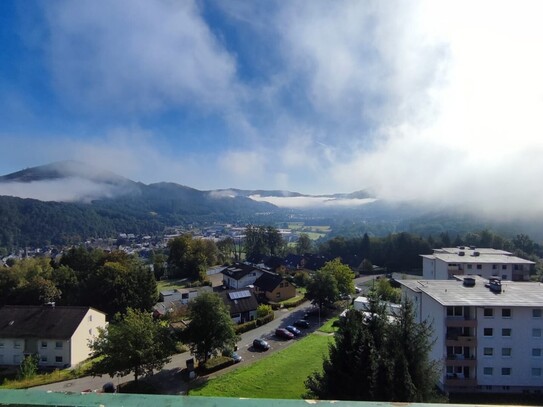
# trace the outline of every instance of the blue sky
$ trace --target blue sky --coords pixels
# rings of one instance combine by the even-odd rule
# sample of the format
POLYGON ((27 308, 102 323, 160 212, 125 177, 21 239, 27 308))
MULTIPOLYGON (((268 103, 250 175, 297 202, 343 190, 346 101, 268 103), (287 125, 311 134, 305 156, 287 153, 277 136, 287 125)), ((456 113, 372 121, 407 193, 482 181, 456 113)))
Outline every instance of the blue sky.
POLYGON ((141 182, 171 181, 200 189, 230 188, 281 189, 315 194, 369 189, 386 199, 450 203, 459 200, 491 210, 527 206, 526 201, 541 206, 543 88, 543 30, 538 20, 542 7, 539 2, 453 1, 449 2, 313 1, 172 1, 168 0, 0 1, 0 137, 3 147, 0 174, 63 159, 82 160, 141 182))

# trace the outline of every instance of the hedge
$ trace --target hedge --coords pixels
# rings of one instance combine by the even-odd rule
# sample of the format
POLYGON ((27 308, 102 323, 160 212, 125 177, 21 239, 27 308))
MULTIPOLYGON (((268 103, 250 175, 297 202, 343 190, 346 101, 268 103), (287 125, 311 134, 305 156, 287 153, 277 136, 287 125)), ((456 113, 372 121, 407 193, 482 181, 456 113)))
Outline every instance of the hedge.
POLYGON ((233 358, 226 356, 218 356, 210 359, 200 366, 203 374, 208 374, 224 368, 230 366, 234 364, 233 358))
POLYGON ((263 317, 241 324, 235 326, 235 330, 237 334, 243 333, 256 328, 265 324, 266 324, 274 319, 274 313, 272 312, 267 315, 263 317))

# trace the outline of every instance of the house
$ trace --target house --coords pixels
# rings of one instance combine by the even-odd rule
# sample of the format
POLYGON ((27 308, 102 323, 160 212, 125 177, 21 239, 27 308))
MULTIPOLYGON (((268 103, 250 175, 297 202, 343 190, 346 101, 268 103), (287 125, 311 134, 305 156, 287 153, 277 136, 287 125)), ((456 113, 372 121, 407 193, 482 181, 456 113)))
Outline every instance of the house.
POLYGON ((266 297, 265 298, 270 301, 280 301, 295 297, 296 295, 296 287, 281 276, 281 275, 269 272, 265 272, 254 282, 255 292, 258 296, 266 297))
POLYGON ((530 270, 535 263, 512 255, 512 253, 502 250, 498 250, 490 248, 477 248, 473 246, 461 246, 452 248, 434 249, 433 254, 427 255, 420 255, 423 259, 423 277, 426 279, 434 279, 439 280, 452 279, 454 275, 462 275, 475 274, 487 279, 492 278, 498 278, 502 280, 517 281, 529 281, 530 275, 530 270))
POLYGON ((159 299, 160 301, 153 306, 153 315, 155 318, 162 317, 169 313, 177 311, 187 306, 189 302, 203 292, 211 292, 214 290, 209 286, 201 286, 203 287, 181 288, 170 290, 164 290, 159 293, 159 299))
POLYGON ((0 365, 19 365, 26 355, 39 354, 39 362, 40 366, 63 367, 69 367, 74 366, 88 358, 91 353, 89 344, 98 334, 98 328, 106 328, 106 314, 89 307, 55 306, 5 306, 0 309, 0 365))
POLYGON ((258 302, 253 290, 249 288, 243 288, 245 289, 231 290, 224 291, 219 294, 230 312, 230 315, 235 323, 242 323, 257 319, 257 314, 258 302))
POLYGON ((433 342, 430 358, 442 366, 439 385, 445 392, 541 392, 543 375, 543 284, 527 282, 502 282, 496 279, 487 280, 478 276, 470 277, 458 276, 453 280, 400 280, 403 295, 412 301, 418 322, 425 320, 432 322, 433 342))
POLYGON ((263 270, 251 265, 243 263, 235 263, 234 265, 226 267, 222 271, 223 277, 223 281, 225 286, 231 289, 239 289, 253 284, 264 272, 263 270))

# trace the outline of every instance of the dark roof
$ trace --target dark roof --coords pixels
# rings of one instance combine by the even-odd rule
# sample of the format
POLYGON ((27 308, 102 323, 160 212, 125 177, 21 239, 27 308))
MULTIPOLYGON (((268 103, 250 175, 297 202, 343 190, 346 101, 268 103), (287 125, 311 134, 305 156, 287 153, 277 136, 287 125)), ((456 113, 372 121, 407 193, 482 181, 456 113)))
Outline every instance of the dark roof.
POLYGON ((264 272, 254 283, 255 286, 259 287, 259 289, 266 292, 270 292, 274 290, 284 279, 279 275, 274 273, 264 272))
POLYGON ((242 263, 236 263, 235 265, 229 266, 222 270, 222 274, 235 279, 238 280, 251 273, 257 271, 261 271, 260 269, 253 266, 242 263))
POLYGON ((53 307, 47 306, 7 306, 0 308, 0 338, 37 338, 60 339, 69 339, 73 334, 91 307, 84 307, 58 306, 53 307))
POLYGON ((223 301, 229 309, 231 315, 234 314, 246 312, 256 310, 258 306, 258 302, 254 293, 254 291, 247 288, 244 288, 239 290, 229 290, 220 292, 220 295, 223 301), (241 298, 234 300, 230 299, 229 293, 246 291, 249 290, 251 295, 249 297, 241 298))
POLYGON ((300 255, 292 254, 293 253, 289 254, 288 254, 284 261, 285 265, 290 268, 295 269, 301 266, 304 261, 304 257, 300 255))
POLYGON ((285 264, 285 260, 283 258, 276 256, 268 256, 262 260, 262 263, 267 267, 273 270, 277 269, 285 264))

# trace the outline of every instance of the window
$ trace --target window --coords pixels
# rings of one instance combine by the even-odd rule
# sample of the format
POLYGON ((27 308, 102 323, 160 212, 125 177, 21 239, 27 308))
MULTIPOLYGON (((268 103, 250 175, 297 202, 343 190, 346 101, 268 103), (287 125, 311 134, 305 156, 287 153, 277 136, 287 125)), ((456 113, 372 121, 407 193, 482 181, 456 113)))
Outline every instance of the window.
POLYGON ((47 341, 41 341, 41 348, 47 348, 47 341))
POLYGON ((511 357, 512 351, 513 350, 509 347, 504 347, 506 348, 502 348, 502 356, 505 357, 511 357))
POLYGON ((282 283, 281 282, 279 286, 281 287, 279 288, 282 288, 284 287, 284 284, 282 283))
POLYGON ((472 264, 468 264, 467 267, 467 269, 472 269, 472 264))
POLYGON ((541 348, 532 348, 532 357, 541 357, 541 348))
POLYGON ((281 293, 279 292, 276 293, 276 298, 280 298, 281 297, 281 293))
POLYGON ((533 328, 532 331, 532 337, 537 337, 537 338, 541 337, 541 328, 533 328))
POLYGON ((484 367, 483 370, 483 374, 489 376, 493 375, 493 368, 491 367, 484 367))
POLYGON ((531 370, 532 374, 532 376, 537 376, 537 377, 541 376, 542 370, 541 368, 537 367, 536 368, 532 368, 531 370))
POLYGON ((92 329, 93 328, 89 329, 88 333, 89 331, 89 335, 93 335, 93 333, 92 329))
POLYGON ((22 344, 18 341, 14 341, 14 349, 20 349, 21 345, 22 344))
POLYGON ((503 264, 505 265, 502 265, 502 270, 506 270, 507 269, 507 265, 503 264))
POLYGON ((483 333, 484 336, 488 337, 493 336, 493 328, 484 328, 483 333))
POLYGON ((88 317, 89 322, 92 322, 92 315, 89 315, 89 319, 88 317))
POLYGON ((512 332, 511 328, 502 328, 502 336, 505 337, 509 337, 511 336, 511 332, 512 332))
POLYGON ((493 270, 496 270, 497 269, 497 265, 495 264, 493 264, 492 267, 493 270))
POLYGON ((63 357, 61 356, 56 356, 55 358, 55 362, 58 363, 62 363, 63 361, 63 357))
POLYGON ((504 376, 510 376, 511 374, 511 368, 507 367, 502 367, 501 370, 501 374, 504 376))
POLYGON ((55 348, 58 349, 62 349, 63 347, 63 342, 61 341, 56 341, 55 344, 55 348))
POLYGON ((482 269, 482 265, 481 264, 477 264, 476 266, 477 270, 481 270, 482 269))
POLYGON ((507 275, 506 274, 502 274, 502 280, 507 280, 507 275))
POLYGON ((454 306, 456 307, 447 307, 447 316, 463 316, 463 307, 459 306, 454 306))
POLYGON ((541 318, 542 314, 542 310, 540 309, 532 309, 532 317, 535 318, 541 318))
POLYGON ((493 309, 491 308, 484 308, 484 317, 493 317, 493 309))
POLYGON ((484 356, 492 356, 493 354, 493 348, 489 347, 485 347, 484 350, 484 356))
POLYGON ((47 356, 45 355, 41 355, 41 362, 43 363, 47 363, 48 359, 47 361, 47 356))
POLYGON ((3 349, 4 347, 4 342, 0 342, 0 349, 3 349))
POLYGON ((511 309, 509 308, 503 308, 502 311, 502 317, 505 318, 510 318, 511 316, 511 309))

